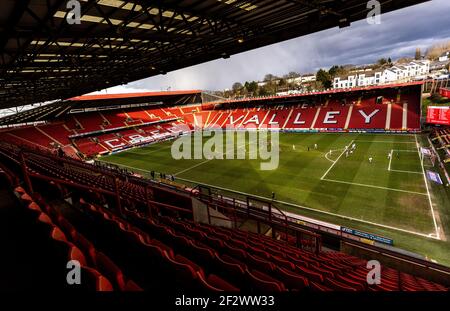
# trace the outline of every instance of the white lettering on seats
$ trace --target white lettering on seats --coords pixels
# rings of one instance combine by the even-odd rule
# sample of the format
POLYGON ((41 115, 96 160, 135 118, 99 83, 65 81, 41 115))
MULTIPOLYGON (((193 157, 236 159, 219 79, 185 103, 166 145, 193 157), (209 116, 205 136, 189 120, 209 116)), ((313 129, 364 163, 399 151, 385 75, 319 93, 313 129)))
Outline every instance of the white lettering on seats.
POLYGON ((365 121, 366 124, 370 124, 371 123, 371 119, 381 110, 377 109, 375 110, 370 114, 368 116, 363 110, 359 110, 359 113, 364 117, 365 121))

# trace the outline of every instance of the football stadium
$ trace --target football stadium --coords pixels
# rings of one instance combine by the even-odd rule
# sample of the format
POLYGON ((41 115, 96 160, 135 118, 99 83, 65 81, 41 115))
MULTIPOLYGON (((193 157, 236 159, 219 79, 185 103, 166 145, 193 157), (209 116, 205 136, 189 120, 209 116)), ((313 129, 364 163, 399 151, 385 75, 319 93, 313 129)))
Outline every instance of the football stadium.
MULTIPOLYGON (((0 108, 15 111, 0 119, 0 221, 3 263, 0 280, 0 290, 172 291, 265 293, 270 292, 379 291, 447 291, 450 287, 450 129, 448 104, 424 107, 426 82, 416 81, 334 89, 312 90, 296 94, 219 98, 201 90, 158 91, 121 94, 91 94, 105 88, 153 76, 334 27, 345 27, 367 16, 366 1, 194 1, 75 1, 81 9, 80 23, 72 23, 67 1, 5 1, 0 1, 1 45, 0 108), (31 104, 31 109, 18 109, 31 104)), ((383 13, 400 10, 424 0, 380 1, 383 13)), ((450 90, 444 86, 435 93, 449 99, 450 90)))

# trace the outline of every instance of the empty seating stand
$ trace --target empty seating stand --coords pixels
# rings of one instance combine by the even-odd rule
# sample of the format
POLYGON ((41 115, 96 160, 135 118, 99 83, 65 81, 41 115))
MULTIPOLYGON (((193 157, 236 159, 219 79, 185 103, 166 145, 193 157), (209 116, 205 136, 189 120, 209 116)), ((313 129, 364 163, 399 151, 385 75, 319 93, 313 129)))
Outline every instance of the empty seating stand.
POLYGON ((24 207, 21 215, 29 233, 27 237, 28 243, 24 246, 32 253, 45 255, 32 257, 37 261, 43 275, 39 283, 39 289, 56 289, 100 291, 125 290, 141 290, 132 280, 125 278, 123 274, 109 258, 100 252, 70 224, 62 215, 49 205, 37 194, 32 197, 25 192, 23 188, 17 187, 14 191, 24 207), (69 261, 77 261, 80 265, 80 283, 68 284, 69 261))
MULTIPOLYGON (((254 233, 193 222, 189 219, 170 216, 159 213, 150 217, 138 208, 140 204, 146 206, 149 193, 138 179, 126 178, 114 171, 104 168, 99 168, 74 159, 66 159, 63 164, 59 158, 39 151, 27 151, 26 163, 30 171, 57 178, 73 185, 79 183, 94 189, 113 191, 115 177, 124 204, 119 212, 88 191, 79 191, 80 199, 72 202, 71 208, 82 216, 82 225, 70 221, 45 199, 37 194, 29 195, 19 186, 15 191, 24 207, 23 220, 33 233, 25 247, 29 247, 33 252, 50 254, 48 262, 41 260, 48 276, 48 287, 71 288, 65 282, 67 260, 78 260, 87 281, 86 288, 96 290, 154 290, 179 288, 187 290, 210 291, 237 291, 260 292, 316 290, 361 291, 365 290, 382 291, 400 290, 404 291, 447 290, 444 286, 386 267, 382 269, 382 285, 368 285, 366 279, 366 261, 343 253, 331 252, 312 253, 266 236, 254 233)), ((21 167, 16 161, 21 150, 15 146, 1 143, 0 148, 0 158, 11 163, 11 170, 16 166, 21 167)))
MULTIPOLYGON (((218 110, 211 106, 202 110, 199 105, 165 107, 138 107, 74 113, 63 115, 53 122, 35 127, 19 127, 5 131, 6 140, 23 145, 36 146, 52 150, 55 145, 71 146, 87 157, 94 157, 101 154, 157 141, 162 137, 173 136, 178 132, 189 131, 199 127, 206 128, 224 128, 231 125, 238 128, 270 128, 292 130, 318 130, 323 131, 374 130, 417 131, 420 127, 420 97, 413 90, 398 97, 395 91, 380 91, 380 94, 374 93, 359 97, 353 94, 335 94, 329 98, 311 98, 304 103, 294 103, 290 100, 284 104, 274 105, 264 102, 247 100, 235 106, 223 103, 218 110), (89 134, 89 138, 70 138, 74 134, 89 134), (385 95, 382 103, 377 103, 378 95, 385 95)), ((63 149, 73 155, 72 147, 63 149)))
POLYGON ((179 220, 168 217, 161 217, 159 222, 148 219, 136 212, 126 210, 127 222, 121 220, 110 212, 98 207, 84 203, 89 210, 106 218, 115 219, 117 226, 127 234, 134 235, 135 245, 143 244, 159 249, 159 256, 163 258, 160 267, 171 267, 183 276, 180 280, 184 280, 189 284, 205 285, 204 289, 222 289, 227 284, 225 288, 259 292, 287 291, 309 290, 329 290, 350 291, 373 290, 430 290, 445 287, 423 287, 423 280, 409 275, 403 277, 408 283, 399 282, 396 288, 389 281, 392 276, 384 272, 382 277, 386 276, 387 287, 368 286, 365 277, 367 273, 365 261, 340 253, 326 253, 320 256, 292 247, 287 246, 270 238, 238 230, 233 230, 179 220))

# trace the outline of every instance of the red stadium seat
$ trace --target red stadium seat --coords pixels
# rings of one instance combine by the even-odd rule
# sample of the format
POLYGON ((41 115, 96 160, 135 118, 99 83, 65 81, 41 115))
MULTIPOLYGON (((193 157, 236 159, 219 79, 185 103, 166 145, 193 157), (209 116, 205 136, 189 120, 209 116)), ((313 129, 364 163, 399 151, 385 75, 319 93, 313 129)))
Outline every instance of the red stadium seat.
POLYGON ((303 267, 299 266, 296 266, 297 269, 296 270, 297 273, 306 277, 310 280, 320 283, 322 283, 324 280, 323 276, 321 274, 308 269, 308 268, 303 267))
MULTIPOLYGON (((368 270, 365 266, 366 261, 340 252, 322 251, 312 252, 307 240, 302 236, 297 242, 301 242, 301 248, 294 247, 286 233, 274 232, 276 238, 242 230, 203 224, 194 221, 188 200, 177 202, 177 207, 162 203, 164 191, 159 189, 160 185, 151 188, 151 193, 147 192, 151 184, 145 180, 122 172, 118 172, 75 160, 65 160, 36 151, 27 151, 30 155, 26 162, 30 170, 46 176, 55 176, 67 183, 67 191, 53 194, 59 203, 62 195, 70 195, 75 203, 66 205, 73 213, 64 209, 55 209, 56 204, 47 205, 47 201, 37 195, 29 196, 24 189, 17 188, 16 192, 23 206, 24 221, 33 233, 24 244, 34 252, 47 254, 38 264, 43 264, 52 283, 64 274, 63 267, 52 271, 51 266, 57 266, 70 260, 79 260, 88 281, 85 286, 98 290, 151 290, 178 287, 182 289, 199 289, 209 291, 238 291, 263 292, 310 289, 324 291, 403 290, 407 291, 446 290, 444 286, 382 266, 382 284, 368 286, 365 278, 368 270), (117 206, 115 191, 116 180, 119 187, 121 206, 117 206), (89 190, 85 190, 78 183, 89 186, 89 190), (149 214, 148 209, 158 212, 149 214), (182 209, 186 212, 173 212, 182 209), (83 235, 76 230, 81 228, 83 235)), ((236 112, 233 122, 242 123, 250 119, 253 112, 266 116, 267 112, 251 108, 236 112)), ((52 184, 42 181, 36 188, 54 187, 56 180, 52 184)), ((333 102, 324 111, 343 108, 333 102)), ((0 142, 0 157, 8 153, 0 142)), ((178 197, 174 190, 170 195, 174 202, 178 197)), ((190 114, 185 111, 177 111, 181 115, 190 114)), ((372 103, 362 103, 363 107, 367 107, 372 103)), ((22 170, 19 163, 16 169, 22 170)))
POLYGON ((98 270, 107 278, 115 284, 117 284, 117 290, 125 290, 126 284, 124 276, 121 270, 104 254, 100 252, 96 252, 95 257, 95 262, 98 270))
POLYGON ((358 290, 354 287, 349 285, 330 278, 325 278, 325 282, 324 280, 325 285, 326 285, 332 289, 339 291, 356 291, 358 290))
POLYGON ((309 285, 307 278, 283 268, 279 267, 277 267, 275 271, 275 274, 278 279, 284 283, 286 287, 292 290, 299 290, 303 289, 309 285))
POLYGON ((277 292, 286 291, 286 289, 283 283, 275 279, 264 273, 260 272, 256 270, 251 270, 253 271, 247 271, 247 275, 249 279, 255 287, 256 290, 264 292, 277 292))
POLYGON ((213 274, 211 274, 207 277, 206 281, 203 277, 200 276, 199 279, 204 289, 208 290, 209 291, 219 291, 234 292, 238 292, 239 288, 236 287, 227 282, 221 278, 213 274))
POLYGON ((247 254, 247 262, 249 266, 255 267, 255 269, 257 269, 261 271, 265 271, 267 274, 275 269, 275 265, 268 261, 263 259, 256 256, 250 255, 252 254, 247 254))
POLYGON ((82 267, 81 278, 82 280, 81 285, 83 289, 93 291, 91 290, 100 291, 113 291, 113 287, 109 280, 102 275, 96 270, 92 268, 86 267, 82 267))
POLYGON ((322 284, 311 281, 310 283, 311 287, 312 290, 317 291, 323 292, 324 291, 332 291, 332 289, 331 289, 326 286, 322 285, 322 284))

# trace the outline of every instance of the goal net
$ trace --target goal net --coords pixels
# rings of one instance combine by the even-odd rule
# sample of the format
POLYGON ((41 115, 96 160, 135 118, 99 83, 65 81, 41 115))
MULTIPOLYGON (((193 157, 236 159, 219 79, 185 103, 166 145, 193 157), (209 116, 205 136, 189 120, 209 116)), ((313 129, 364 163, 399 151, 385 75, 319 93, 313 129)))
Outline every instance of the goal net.
POLYGON ((420 158, 422 163, 424 167, 435 167, 436 159, 437 158, 434 152, 431 148, 427 148, 421 147, 419 148, 420 152, 420 158))

